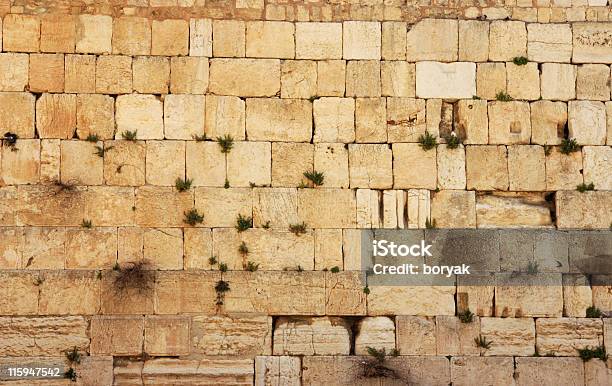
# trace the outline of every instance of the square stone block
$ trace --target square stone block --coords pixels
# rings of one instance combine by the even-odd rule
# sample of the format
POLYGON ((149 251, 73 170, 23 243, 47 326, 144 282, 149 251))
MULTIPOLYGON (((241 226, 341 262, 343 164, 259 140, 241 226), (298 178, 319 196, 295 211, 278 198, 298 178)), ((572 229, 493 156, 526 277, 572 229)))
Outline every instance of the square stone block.
POLYGON ((295 27, 296 59, 341 59, 343 47, 343 27, 341 23, 320 23, 310 22, 306 23, 298 22, 295 27))
POLYGON ((134 58, 132 66, 133 76, 133 88, 135 92, 146 94, 167 94, 170 81, 170 63, 168 59, 159 57, 149 56, 142 56, 134 58))
POLYGON ((294 58, 295 54, 294 39, 294 24, 289 22, 273 21, 252 21, 246 23, 246 56, 260 58, 278 58, 287 59, 294 58))
POLYGON ((168 19, 164 20, 152 20, 152 31, 151 54, 154 55, 175 56, 188 54, 189 40, 189 23, 184 20, 179 20, 168 19))
POLYGON ((108 54, 112 53, 112 40, 113 20, 111 16, 101 15, 79 15, 76 26, 76 52, 81 53, 108 54))
POLYGON ((471 190, 507 190, 509 184, 507 154, 506 146, 466 146, 466 166, 467 188, 471 190))
POLYGON ((417 62, 416 67, 416 95, 420 98, 472 98, 476 93, 476 64, 464 62, 458 63, 417 62))
POLYGON ((170 91, 174 94, 203 94, 207 92, 209 77, 209 66, 208 59, 204 57, 171 57, 170 84, 170 91))
POLYGON ((457 60, 458 56, 458 23, 456 20, 444 19, 424 19, 413 26, 407 33, 407 59, 410 61, 429 61, 452 62, 457 60))
POLYGON ((343 59, 359 59, 363 60, 372 59, 381 59, 381 24, 378 22, 356 21, 345 21, 343 24, 343 31, 342 35, 343 41, 343 59))
POLYGON ((123 17, 115 18, 113 22, 112 49, 113 54, 134 55, 150 55, 151 51, 151 23, 149 19, 142 17, 123 16, 123 17))
POLYGON ((204 134, 205 118, 205 99, 204 95, 185 95, 167 95, 164 100, 164 131, 166 139, 182 139, 187 140, 192 139, 196 136, 200 136, 204 134))
POLYGON ((146 152, 146 182, 151 185, 174 186, 177 178, 185 179, 185 141, 148 141, 146 152))
POLYGON ((392 148, 393 152, 393 162, 394 188, 399 189, 414 188, 435 189, 437 185, 436 149, 427 150, 423 150, 419 144, 413 143, 394 143, 392 148))

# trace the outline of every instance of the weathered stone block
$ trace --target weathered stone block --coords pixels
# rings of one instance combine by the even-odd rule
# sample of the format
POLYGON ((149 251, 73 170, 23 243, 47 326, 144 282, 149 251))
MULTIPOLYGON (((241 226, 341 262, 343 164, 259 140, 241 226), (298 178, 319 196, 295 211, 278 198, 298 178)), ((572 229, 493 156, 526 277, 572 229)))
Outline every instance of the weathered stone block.
POLYGON ((528 193, 498 192, 500 193, 487 194, 485 193, 477 196, 476 204, 477 224, 478 228, 495 227, 534 227, 551 226, 553 222, 550 209, 550 204, 547 202, 544 194, 536 193, 528 193))
POLYGON ((368 60, 363 60, 359 61, 348 61, 346 68, 346 97, 377 97, 381 96, 380 65, 380 61, 368 60))
POLYGON ((148 141, 146 151, 146 183, 153 185, 157 185, 174 186, 177 178, 183 179, 185 175, 185 142, 179 141, 148 141))
POLYGON ((85 139, 90 135, 96 135, 101 139, 114 139, 115 129, 114 111, 115 101, 111 96, 95 94, 80 94, 76 96, 76 120, 77 134, 80 139, 85 139))
POLYGON ((301 384, 301 361, 299 357, 283 356, 257 356, 255 359, 255 386, 274 385, 278 385, 297 386, 301 384))
POLYGON ((308 100, 290 99, 273 99, 249 98, 246 104, 246 129, 249 140, 262 141, 309 142, 311 138, 312 126, 312 105, 308 100))
POLYGON ((483 21, 469 20, 459 20, 459 52, 458 61, 466 61, 485 62, 488 60, 489 46, 489 23, 483 21))
POLYGON ((229 315, 203 316, 194 317, 191 324, 191 348, 194 353, 209 355, 243 355, 247 356, 258 355, 269 355, 272 351, 271 343, 272 337, 272 318, 266 315, 255 314, 251 315, 245 314, 231 314, 229 315))
POLYGON ((213 23, 211 19, 190 19, 190 33, 189 56, 204 57, 211 57, 213 48, 212 31, 213 33, 213 23))
POLYGON ((401 97, 415 97, 416 77, 416 72, 414 64, 403 61, 382 61, 381 66, 382 96, 401 97))
POLYGON ((40 286, 40 297, 38 309, 39 314, 46 315, 94 315, 98 313, 100 308, 100 281, 94 272, 80 271, 58 271, 46 273, 43 278, 43 282, 40 286))
POLYGON ((216 138, 221 136, 230 135, 233 139, 241 140, 245 138, 245 102, 238 97, 228 96, 223 96, 207 95, 206 100, 205 129, 206 135, 211 138, 216 138))
POLYGON ((612 190, 612 176, 610 172, 612 169, 612 148, 608 146, 585 146, 583 149, 583 156, 584 178, 589 183, 594 183, 596 190, 612 190))
POLYGON ((381 55, 383 60, 406 60, 407 27, 406 23, 400 22, 382 22, 382 36, 381 55))
POLYGON ((277 322, 274 330, 273 349, 274 355, 349 355, 350 349, 351 329, 347 321, 341 318, 331 317, 323 317, 317 318, 307 317, 293 318, 281 317, 277 322))
POLYGON ((296 23, 295 39, 296 47, 296 59, 338 59, 342 58, 343 32, 341 23, 311 23, 296 23))
POLYGON ((387 352, 391 352, 395 347, 395 323, 391 318, 383 316, 378 317, 366 317, 360 320, 357 324, 357 333, 355 339, 355 355, 368 355, 368 347, 372 347, 378 349, 378 350, 383 349, 387 352))
POLYGON ((188 54, 189 40, 189 23, 184 20, 167 19, 165 20, 152 20, 152 30, 151 53, 153 55, 175 56, 188 54))
POLYGON ((455 106, 453 113, 454 119, 455 130, 457 134, 462 140, 464 144, 488 144, 488 129, 487 102, 479 100, 460 100, 455 106))
POLYGON ((273 96, 280 90, 280 60, 276 59, 212 59, 210 65, 209 92, 220 95, 230 95, 246 97, 273 96))
POLYGON ((95 77, 96 93, 113 94, 124 94, 132 92, 132 58, 127 56, 111 55, 106 55, 102 56, 98 56, 96 63, 95 77))
POLYGON ((288 188, 255 188, 253 191, 253 220, 256 227, 267 225, 272 228, 280 228, 287 229, 290 225, 299 223, 299 219, 297 213, 297 190, 288 188))
POLYGON ((477 69, 477 96, 484 99, 491 100, 496 100, 496 95, 500 92, 506 92, 507 87, 505 63, 479 63, 477 69))
POLYGON ((65 244, 66 234, 64 228, 42 227, 29 227, 25 229, 21 267, 27 269, 63 269, 65 256, 65 244))
POLYGON ((76 25, 76 52, 81 53, 110 54, 112 50, 112 38, 113 20, 111 16, 101 15, 79 15, 76 25))
MULTIPOLYGON (((371 288, 368 297, 368 315, 410 314, 411 315, 455 315, 455 304, 454 300, 455 288, 451 286, 377 286, 371 288)), ((400 326, 397 330, 402 331, 400 326)))
MULTIPOLYGON (((343 266, 343 257, 342 244, 343 238, 341 229, 315 229, 314 233, 315 241, 315 269, 317 270, 330 269, 335 266, 339 267, 343 266)), ((334 294, 335 290, 331 288, 327 290, 330 294, 334 294)), ((339 308, 344 308, 343 303, 339 303, 339 308)), ((340 297, 341 301, 343 302, 348 299, 340 297)), ((354 301, 356 297, 352 296, 349 298, 354 301)), ((334 308, 334 304, 328 305, 328 307, 334 308)), ((338 278, 337 282, 342 283, 343 281, 338 278)), ((343 288, 338 291, 344 294, 343 288)), ((332 280, 335 278, 327 277, 328 280, 332 280)), ((363 294, 362 289, 360 294, 363 294)))
MULTIPOLYGON (((428 129, 426 123, 426 105, 425 101, 421 99, 405 98, 387 98, 387 133, 389 142, 418 142, 420 136, 424 134, 428 129)), ((438 133, 431 132, 432 136, 438 133)))
POLYGON ((612 62, 612 55, 610 51, 612 44, 609 39, 612 26, 610 23, 576 23, 572 25, 573 29, 573 50, 572 61, 575 63, 602 63, 606 64, 612 62))
POLYGON ((564 134, 564 129, 567 122, 567 106, 564 102, 541 101, 531 102, 531 115, 532 135, 531 142, 543 145, 556 145, 560 144, 564 134))
POLYGON ((436 355, 436 326, 435 319, 426 317, 416 316, 406 316, 400 315, 396 317, 397 328, 397 347, 400 352, 405 355, 436 355))
POLYGON ((351 144, 349 147, 349 164, 350 184, 351 188, 367 188, 380 189, 391 188, 393 184, 392 165, 392 152, 388 145, 384 144, 379 145, 375 144, 351 144))
POLYGON ((107 184, 111 185, 128 186, 139 186, 145 184, 145 160, 146 146, 144 142, 124 141, 109 141, 108 146, 113 148, 114 151, 106 152, 104 159, 104 178, 107 184))
POLYGON ((244 187, 254 184, 259 186, 271 184, 271 144, 268 142, 250 142, 235 142, 231 151, 227 156, 227 177, 231 186, 244 187))
POLYGON ((379 22, 355 21, 345 21, 343 24, 343 31, 342 35, 343 41, 343 59, 381 59, 381 26, 379 22))
POLYGON ((394 188, 400 189, 411 188, 435 189, 437 185, 436 149, 426 151, 421 148, 419 144, 413 143, 394 143, 392 148, 393 150, 393 162, 394 188))
POLYGON ((40 138, 52 138, 69 139, 73 138, 75 130, 77 126, 77 96, 68 94, 44 94, 36 101, 36 124, 40 138))
POLYGON ((431 206, 431 217, 435 222, 437 227, 444 228, 472 228, 476 227, 476 221, 475 192, 471 191, 455 190, 442 190, 432 195, 431 206))
POLYGON ((465 164, 465 152, 463 144, 453 150, 442 144, 437 147, 437 156, 438 188, 445 189, 464 189, 466 185, 465 164))
POLYGON ((19 138, 34 138, 34 114, 35 98, 33 94, 27 93, 2 92, 0 95, 0 129, 3 133, 10 132, 19 136, 19 138))
POLYGON ((325 180, 324 182, 325 186, 329 187, 348 188, 349 184, 348 150, 346 149, 344 144, 338 143, 315 143, 314 160, 314 170, 324 173, 325 180))
MULTIPOLYGON (((326 315, 366 315, 366 295, 363 289, 365 284, 363 275, 360 272, 350 271, 337 272, 339 273, 325 272, 326 290, 326 304, 325 311, 326 315)), ((341 242, 342 238, 340 230, 319 230, 328 233, 332 231, 336 231, 336 237, 335 241, 340 245, 337 246, 341 249, 341 242)), ((315 243, 315 256, 317 247, 315 243)), ((340 263, 339 267, 342 267, 342 263, 340 263)), ((314 238, 318 237, 316 233, 314 238)))
POLYGON ((24 91, 28 84, 29 58, 27 54, 11 53, 2 53, 0 56, 0 90, 5 91, 24 91))
POLYGON ((183 233, 181 229, 165 228, 160 229, 146 229, 143 235, 143 251, 144 259, 151 262, 154 267, 159 270, 181 270, 183 267, 183 233))
POLYGON ((49 183, 61 180, 60 179, 60 157, 61 153, 60 148, 60 139, 41 139, 40 164, 40 181, 44 183, 49 183))
POLYGON ((572 54, 572 32, 570 24, 545 24, 531 23, 527 25, 528 36, 527 49, 527 56, 531 61, 542 62, 569 62, 572 54))
POLYGON ((531 136, 531 125, 529 104, 525 102, 492 102, 488 104, 489 126, 489 144, 529 144, 531 136))
POLYGON ((416 67, 416 95, 420 98, 458 98, 469 99, 476 94, 476 64, 467 62, 446 63, 432 62, 417 62, 416 67))
POLYGON ((36 52, 39 50, 40 36, 40 22, 38 17, 34 15, 12 14, 10 13, 5 16, 3 23, 3 51, 28 52, 36 52))
POLYGON ((245 22, 237 20, 213 20, 213 33, 214 37, 213 46, 213 56, 218 57, 244 57, 246 44, 245 22))
POLYGON ((144 352, 150 355, 159 356, 170 356, 187 355, 190 351, 190 318, 183 316, 146 316, 144 323, 144 352))
POLYGON ((144 363, 141 376, 136 377, 138 382, 144 381, 145 384, 159 384, 176 383, 176 382, 188 384, 206 383, 211 384, 224 384, 222 383, 244 386, 252 384, 254 375, 253 359, 184 359, 164 358, 160 359, 149 360, 144 363))
POLYGON ((97 227, 93 229, 68 229, 66 233, 66 268, 71 269, 109 269, 113 267, 116 262, 117 238, 117 231, 113 228, 103 228, 97 227))
POLYGON ((209 63, 207 58, 199 57, 171 57, 170 84, 170 91, 174 94, 203 94, 207 91, 209 80, 209 63))
POLYGON ((579 358, 516 358, 516 363, 515 378, 519 384, 530 385, 534 385, 538 384, 543 385, 553 382, 555 383, 569 381, 572 379, 576 380, 578 384, 583 384, 582 381, 584 378, 584 366, 579 358), (552 381, 556 379, 559 381, 552 381))
POLYGON ((121 134, 126 131, 137 131, 137 139, 162 139, 164 135, 163 132, 163 109, 162 102, 153 95, 141 95, 134 94, 130 95, 121 95, 116 98, 116 119, 117 127, 116 138, 121 138, 121 134))
POLYGON ((460 319, 454 316, 436 316, 436 333, 437 355, 479 355, 479 350, 473 342, 480 334, 480 319, 476 316, 472 322, 465 323, 461 322, 460 319))
POLYGON ((569 137, 575 139, 580 145, 605 145, 606 131, 605 106, 602 102, 590 101, 570 101, 568 104, 568 112, 569 120, 568 124, 569 130, 569 137))
POLYGON ((536 100, 540 98, 540 73, 537 63, 528 63, 525 65, 516 65, 512 63, 506 63, 507 77, 507 91, 510 96, 516 99, 527 100, 536 100))
POLYGON ((387 124, 386 115, 386 98, 357 98, 355 101, 355 142, 387 142, 387 133, 386 128, 387 124))
POLYGON ((546 186, 547 190, 573 190, 578 185, 584 182, 582 171, 583 165, 581 152, 573 152, 567 155, 560 152, 559 148, 555 146, 546 157, 546 186))
POLYGON ((578 349, 582 349, 588 347, 596 347, 602 344, 603 336, 603 325, 601 319, 579 318, 540 318, 536 320, 537 345, 538 351, 545 354, 551 354, 557 356, 578 356, 578 349))
POLYGON ((174 189, 169 187, 160 187, 146 186, 139 188, 136 192, 136 223, 141 226, 152 227, 180 227, 184 226, 184 212, 193 208, 193 194, 188 192, 180 193, 174 189))
MULTIPOLYGON (((167 272, 162 275, 158 274, 156 279, 155 290, 155 314, 161 314, 198 313, 208 315, 214 315, 216 311, 215 301, 216 295, 214 288, 216 284, 221 278, 220 273, 208 271, 190 272, 182 272, 167 272)), ((234 285, 233 280, 229 279, 230 285, 234 285)), ((234 289, 232 286, 232 293, 234 289)))
POLYGON ((41 165, 40 152, 40 140, 30 139, 24 139, 17 142, 14 150, 7 146, 3 146, 0 150, 0 183, 10 185, 35 184, 39 182, 41 165))
POLYGON ((489 349, 479 348, 485 356, 530 356, 534 354, 535 350, 535 325, 533 319, 529 318, 497 318, 481 317, 480 322, 481 336, 491 342, 491 346, 489 349))
POLYGON ((92 318, 91 323, 91 344, 90 349, 93 354, 112 355, 140 355, 143 351, 144 319, 142 316, 97 316, 92 318))
POLYGON ((612 205, 612 196, 607 192, 586 192, 582 193, 574 191, 559 191, 556 195, 557 221, 558 228, 597 228, 608 229, 610 224, 608 220, 612 214, 611 203, 612 205))
POLYGON ((195 205, 201 213, 205 214, 203 226, 214 227, 233 227, 236 223, 236 218, 240 215, 247 217, 252 217, 253 209, 251 194, 251 190, 244 188, 197 188, 195 192, 195 205))
POLYGON ((577 99, 581 99, 607 101, 610 100, 610 77, 611 73, 609 65, 599 64, 586 64, 577 67, 577 77, 576 81, 577 99))
POLYGON ((246 56, 260 58, 278 58, 289 59, 295 57, 294 36, 294 23, 275 21, 253 21, 246 23, 246 56))
POLYGON ((186 140, 203 135, 205 124, 205 97, 202 95, 167 95, 164 100, 164 131, 166 139, 182 139, 186 140))
POLYGON ((124 16, 125 17, 115 18, 113 22, 112 47, 113 54, 136 55, 149 55, 151 52, 151 23, 148 18, 124 16))
POLYGON ((226 161, 225 154, 219 151, 219 146, 216 142, 204 141, 199 142, 195 141, 188 141, 186 144, 186 174, 187 178, 192 180, 193 186, 213 186, 220 187, 224 186, 226 179, 226 161))
POLYGON ((167 94, 170 81, 170 61, 166 58, 150 56, 142 56, 134 58, 132 66, 133 76, 133 90, 139 93, 158 94, 167 94))
POLYGON ((313 170, 313 158, 314 148, 312 144, 306 143, 286 143, 278 142, 272 144, 272 186, 289 187, 295 187, 303 183, 305 179, 303 173, 307 171, 313 170))
POLYGON ((505 146, 466 146, 466 165, 467 189, 486 190, 508 190, 508 184, 507 152, 505 146))
POLYGON ((542 98, 546 99, 567 101, 575 98, 576 94, 576 66, 568 64, 544 63, 542 65, 541 86, 542 98))
POLYGON ((543 147, 534 145, 528 146, 518 145, 508 146, 508 162, 509 184, 509 190, 514 191, 540 191, 545 190, 545 153, 543 147))
POLYGON ((430 60, 446 62, 456 61, 458 57, 458 23, 456 20, 444 19, 424 19, 417 23, 408 31, 407 38, 407 59, 410 61, 417 61, 430 60))
POLYGON ((298 98, 307 99, 311 98, 317 94, 317 62, 313 61, 297 60, 286 60, 281 63, 281 98, 298 98))
POLYGON ((527 56, 527 31, 524 22, 516 21, 493 21, 490 26, 490 31, 489 60, 494 61, 512 61, 514 57, 522 57, 527 56))
POLYGON ((327 61, 317 61, 317 91, 316 95, 321 96, 336 96, 340 97, 344 96, 346 79, 346 62, 343 60, 329 60, 327 61))
MULTIPOLYGON (((0 293, 2 297, 0 301, 0 310, 3 315, 35 315, 38 310, 39 289, 37 285, 37 280, 39 276, 36 274, 13 272, 10 271, 1 273, 2 283, 0 286, 0 293)), ((19 252, 15 250, 21 248, 16 244, 20 243, 21 232, 16 230, 2 232, 3 238, 8 239, 10 244, 7 250, 2 251, 4 255, 11 253, 13 257, 2 257, 9 264, 9 259, 16 260, 20 256, 16 256, 19 252)), ((3 268, 17 268, 19 261, 12 261, 10 266, 7 264, 3 264, 3 268)), ((6 342, 0 345, 5 356, 6 342)), ((7 337, 10 343, 9 335, 4 334, 2 338, 7 337)))
POLYGON ((300 189, 298 192, 298 216, 309 225, 315 228, 350 228, 355 226, 355 218, 356 204, 354 192, 350 190, 330 189, 300 189))
POLYGON ((65 83, 64 88, 65 92, 74 93, 92 93, 96 92, 95 81, 96 83, 96 77, 95 73, 96 69, 96 55, 65 55, 65 83))
POLYGON ((83 141, 61 141, 61 178, 62 182, 67 183, 90 185, 101 185, 103 182, 103 158, 96 154, 96 146, 104 146, 101 142, 97 144, 83 141))
POLYGON ((587 308, 592 306, 593 302, 592 292, 589 281, 587 276, 579 274, 563 274, 563 292, 564 308, 563 316, 576 317, 585 317, 587 308))
POLYGON ((46 14, 41 18, 40 37, 40 50, 43 52, 51 52, 72 53, 75 49, 76 27, 76 20, 73 15, 46 14))

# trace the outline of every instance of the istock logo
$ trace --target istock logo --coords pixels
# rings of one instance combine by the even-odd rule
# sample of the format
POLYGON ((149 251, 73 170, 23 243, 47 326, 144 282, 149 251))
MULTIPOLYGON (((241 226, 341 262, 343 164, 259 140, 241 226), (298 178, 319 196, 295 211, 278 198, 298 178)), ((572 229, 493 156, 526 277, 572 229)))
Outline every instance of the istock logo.
POLYGON ((420 256, 433 256, 429 250, 432 246, 431 244, 427 244, 422 239, 420 244, 407 245, 403 244, 398 244, 384 240, 373 240, 373 256, 386 257, 384 256, 402 257, 411 256, 415 257, 420 256))

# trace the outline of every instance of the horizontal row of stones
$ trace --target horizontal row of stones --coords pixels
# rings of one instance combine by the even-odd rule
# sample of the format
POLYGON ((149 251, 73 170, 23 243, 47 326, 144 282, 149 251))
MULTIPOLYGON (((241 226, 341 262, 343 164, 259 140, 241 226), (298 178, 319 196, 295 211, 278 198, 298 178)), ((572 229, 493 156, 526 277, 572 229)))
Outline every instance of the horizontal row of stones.
MULTIPOLYGON (((50 139, 23 139, 13 146, 0 147, 0 186, 62 183, 71 185, 158 186, 175 186, 177 179, 188 179, 194 187, 271 187, 275 188, 302 187, 308 183, 303 173, 315 170, 324 174, 322 189, 334 188, 367 189, 428 189, 498 191, 541 191, 574 190, 580 185, 594 183, 594 190, 612 190, 612 146, 584 146, 579 150, 565 155, 558 146, 548 147, 537 145, 462 145, 453 149, 443 144, 426 151, 417 143, 374 144, 309 143, 253 142, 247 141, 233 142, 230 153, 223 153, 219 144, 211 141, 129 141, 123 140, 96 142, 50 139)), ((278 190, 281 194, 296 191, 278 190)), ((51 192, 56 187, 46 186, 51 192)), ((245 194, 248 190, 236 190, 245 194)))
POLYGON ((453 130, 465 144, 527 144, 558 145, 567 137, 574 139, 581 145, 612 145, 612 102, 585 100, 557 101, 493 101, 466 99, 448 103, 440 99, 417 99, 409 97, 321 97, 313 99, 259 98, 242 98, 235 96, 197 95, 167 95, 163 96, 135 94, 113 96, 90 94, 43 94, 38 97, 27 92, 0 92, 0 131, 17 134, 19 138, 29 138, 86 139, 91 135, 101 139, 121 139, 126 132, 132 131, 137 139, 173 139, 192 140, 205 135, 210 139, 228 135, 237 140, 285 142, 372 143, 419 142, 420 136, 427 131, 443 143, 453 130))
MULTIPOLYGON (((107 269, 119 264, 147 259, 155 269, 170 270, 215 269, 217 264, 209 260, 214 256, 231 270, 242 270, 248 260, 258 264, 260 270, 322 270, 335 268, 350 270, 364 270, 362 255, 371 256, 373 252, 362 250, 362 237, 371 237, 358 230, 344 229, 309 229, 299 236, 289 232, 288 225, 283 229, 265 229, 257 228, 239 232, 231 228, 178 228, 98 227, 91 229, 67 227, 0 227, 3 243, 0 247, 0 269, 107 269), (239 252, 239 247, 243 242, 249 247, 248 257, 239 252)), ((610 263, 598 263, 596 259, 606 255, 612 245, 612 233, 557 233, 548 231, 541 233, 535 230, 510 232, 439 230, 411 231, 401 232, 402 240, 412 240, 416 245, 423 240, 432 244, 431 257, 410 258, 412 264, 445 265, 469 265, 472 273, 497 272, 525 272, 530 264, 536 263, 540 273, 581 273, 612 274, 610 263), (454 244, 462 246, 450 251, 445 246, 454 244)), ((521 277, 519 281, 528 285, 548 279, 560 283, 561 275, 545 275, 541 277, 521 277)), ((377 238, 396 240, 399 233, 376 231, 377 238)), ((484 283, 492 283, 496 278, 483 279, 479 276, 474 277, 484 283)), ((505 276, 500 275, 499 282, 503 282, 505 276)))
POLYGON ((399 22, 386 22, 346 21, 342 23, 303 23, 198 19, 161 21, 135 17, 122 17, 114 19, 109 16, 93 15, 39 17, 30 15, 8 14, 4 19, 2 27, 2 47, 5 52, 47 52, 105 54, 225 57, 245 57, 295 59, 394 59, 414 61, 430 60, 447 62, 460 61, 506 61, 522 56, 534 61, 551 62, 610 63, 610 43, 605 37, 612 33, 610 23, 541 24, 516 21, 462 21, 446 19, 425 19, 413 25, 399 22))
POLYGON ((155 271, 145 290, 129 287, 122 289, 116 287, 115 278, 120 274, 113 270, 95 271, 61 271, 0 271, 2 300, 0 307, 1 315, 77 315, 158 314, 162 315, 191 314, 215 315, 229 313, 261 313, 269 315, 373 315, 421 315, 426 316, 453 315, 468 308, 476 315, 501 317, 510 319, 528 317, 585 317, 587 308, 593 306, 606 312, 612 310, 610 291, 610 276, 597 278, 603 285, 574 285, 578 281, 585 280, 583 276, 566 274, 562 283, 561 274, 546 274, 557 278, 556 282, 545 286, 495 285, 475 285, 464 278, 455 286, 372 286, 365 292, 361 271, 326 272, 322 271, 289 272, 285 271, 229 271, 222 273, 218 271, 155 271), (223 302, 219 304, 215 287, 222 278, 231 288, 223 294, 223 302))
POLYGON ((427 190, 387 191, 336 189, 257 188, 252 196, 251 189, 198 188, 194 191, 181 193, 174 188, 148 186, 139 188, 102 186, 79 187, 55 185, 24 185, 0 188, 0 226, 80 226, 85 218, 98 226, 186 227, 184 213, 194 208, 204 215, 203 226, 223 227, 234 226, 239 213, 250 217, 252 209, 256 227, 266 227, 269 220, 271 227, 282 227, 302 221, 310 228, 424 228, 429 220, 436 219, 436 226, 455 228, 475 227, 552 226, 556 216, 556 225, 560 228, 609 228, 612 217, 611 208, 612 193, 608 191, 579 191, 559 190, 553 196, 542 193, 500 192, 495 194, 476 194, 472 191, 444 190, 434 194, 427 190), (226 202, 221 206, 219 198, 223 198, 226 202))

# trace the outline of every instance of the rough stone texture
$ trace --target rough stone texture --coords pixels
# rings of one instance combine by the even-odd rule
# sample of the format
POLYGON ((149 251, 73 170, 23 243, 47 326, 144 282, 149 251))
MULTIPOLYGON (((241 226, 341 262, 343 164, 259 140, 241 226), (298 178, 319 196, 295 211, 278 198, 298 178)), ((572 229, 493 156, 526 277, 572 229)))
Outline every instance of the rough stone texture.
MULTIPOLYGON (((246 129, 249 139, 257 141, 278 141, 307 142, 311 140, 312 122, 312 104, 305 100, 283 99, 248 99, 246 105, 246 129)), ((315 126, 317 125, 315 117, 315 126)))
POLYGON ((481 383, 495 385, 505 385, 514 383, 513 375, 514 369, 513 357, 454 357, 450 359, 451 375, 451 380, 453 384, 464 385, 476 384, 481 383))
POLYGON ((567 106, 564 102, 538 101, 530 104, 531 112, 531 121, 532 131, 531 142, 536 144, 547 145, 559 145, 562 139, 565 126, 567 122, 567 106))
POLYGON ((202 316, 194 317, 191 326, 191 340, 190 344, 193 352, 206 355, 271 355, 272 318, 265 315, 252 315, 232 314, 234 315, 202 316))
POLYGON ((455 288, 446 286, 377 286, 371 288, 368 298, 368 315, 375 315, 402 314, 419 315, 454 315, 454 299, 455 288))
POLYGON ((536 227, 549 226, 553 223, 550 211, 550 206, 542 194, 534 193, 516 193, 512 192, 506 193, 501 192, 499 193, 478 195, 476 199, 476 207, 477 225, 479 228, 494 227, 536 227))
POLYGON ((424 150, 417 144, 407 143, 395 143, 392 148, 393 150, 393 160, 394 188, 416 188, 435 189, 437 184, 436 177, 436 149, 424 150))
POLYGON ((407 36, 407 59, 410 61, 417 61, 432 60, 446 62, 456 61, 458 56, 458 22, 453 20, 448 20, 424 19, 409 30, 407 36))
POLYGON ((466 165, 467 189, 490 190, 507 190, 509 181, 508 177, 507 156, 507 150, 505 146, 466 146, 466 165))
POLYGON ((296 59, 338 59, 342 58, 342 23, 296 23, 295 39, 296 43, 296 59))
POLYGON ((567 101, 575 98, 576 94, 576 80, 577 74, 575 66, 568 64, 544 63, 542 65, 541 86, 542 98, 546 99, 567 101))
POLYGON ((295 317, 289 318, 282 317, 277 320, 274 331, 274 340, 273 351, 274 355, 348 355, 350 350, 350 342, 351 336, 350 327, 343 319, 330 317, 300 318, 295 317))
POLYGON ((491 342, 491 346, 489 349, 481 348, 478 349, 486 356, 531 356, 535 351, 535 325, 533 319, 529 318, 494 318, 484 317, 480 319, 480 332, 481 336, 491 342))
POLYGON ((301 377, 301 361, 299 357, 283 356, 259 356, 255 358, 255 385, 259 386, 270 385, 281 385, 296 386, 300 385, 301 377))
POLYGON ((462 322, 459 318, 452 316, 438 316, 436 319, 436 335, 437 355, 456 355, 460 356, 465 355, 470 355, 479 356, 479 349, 474 343, 474 339, 478 338, 480 331, 480 318, 474 317, 472 321, 467 323, 462 322))
POLYGON ((397 345, 400 352, 406 355, 436 355, 436 327, 435 320, 431 318, 415 316, 399 316, 396 318, 397 328, 397 345))
POLYGON ((574 191, 560 191, 556 193, 557 223, 559 228, 584 228, 589 229, 596 228, 607 229, 610 225, 607 220, 611 218, 612 214, 611 210, 612 197, 604 192, 586 192, 582 193, 574 191))
POLYGON ((601 319, 555 318, 541 318, 536 320, 537 346, 539 352, 545 354, 551 353, 556 356, 578 356, 578 349, 589 347, 596 347, 602 344, 603 336, 603 327, 601 319))
POLYGON ((384 349, 388 352, 394 349, 396 340, 395 335, 395 324, 393 320, 387 317, 380 316, 382 317, 367 317, 359 321, 355 338, 355 355, 368 355, 367 348, 369 347, 373 347, 379 350, 384 349))
POLYGON ((517 21, 493 21, 490 26, 489 60, 494 61, 511 61, 515 57, 527 56, 527 31, 524 23, 517 21))
POLYGON ((211 93, 222 95, 230 95, 246 97, 268 96, 274 96, 280 89, 280 61, 276 59, 254 60, 256 59, 212 59, 210 63, 209 88, 211 93))
POLYGON ((437 226, 443 228, 472 228, 476 227, 476 206, 475 193, 470 191, 450 190, 442 190, 432 195, 431 206, 431 219, 435 221, 437 226))
POLYGON ((422 98, 470 98, 476 94, 476 67, 474 63, 468 63, 464 62, 447 64, 435 62, 417 62, 416 67, 416 96, 422 98))
POLYGON ((572 61, 578 63, 609 63, 612 59, 612 55, 610 52, 609 32, 611 27, 611 23, 577 23, 573 25, 573 42, 574 48, 573 50, 572 61))
POLYGON ((520 146, 514 145, 508 147, 508 161, 509 183, 509 190, 514 191, 540 191, 545 190, 545 152, 543 146, 520 146))
POLYGON ((527 25, 528 36, 527 49, 527 59, 538 62, 569 62, 572 54, 572 31, 570 26, 565 24, 541 24, 531 23, 527 25))
POLYGON ((128 131, 132 132, 136 131, 138 139, 163 139, 163 103, 152 95, 133 95, 126 95, 118 96, 116 100, 116 122, 117 126, 116 139, 121 138, 121 133, 128 131))
POLYGON ((493 102, 488 104, 489 124, 489 144, 528 144, 531 136, 531 131, 530 108, 528 103, 524 102, 493 102))

